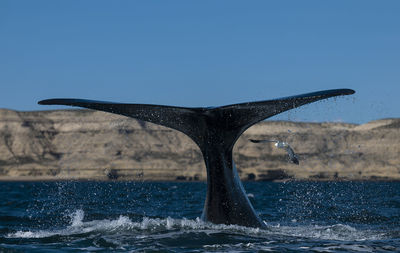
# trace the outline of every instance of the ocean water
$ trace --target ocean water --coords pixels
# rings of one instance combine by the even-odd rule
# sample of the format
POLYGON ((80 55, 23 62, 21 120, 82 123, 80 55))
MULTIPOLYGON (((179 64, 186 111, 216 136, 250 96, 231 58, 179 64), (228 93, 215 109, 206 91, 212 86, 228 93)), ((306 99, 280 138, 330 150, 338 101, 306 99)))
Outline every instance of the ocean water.
POLYGON ((206 183, 172 183, 128 182, 0 182, 0 252, 131 252, 135 251, 156 252, 220 252, 225 251, 238 252, 400 252, 400 183, 392 182, 288 182, 284 183, 262 182, 250 182, 243 184, 255 208, 267 225, 267 229, 258 229, 229 225, 218 225, 202 222, 199 218, 204 204, 206 183))

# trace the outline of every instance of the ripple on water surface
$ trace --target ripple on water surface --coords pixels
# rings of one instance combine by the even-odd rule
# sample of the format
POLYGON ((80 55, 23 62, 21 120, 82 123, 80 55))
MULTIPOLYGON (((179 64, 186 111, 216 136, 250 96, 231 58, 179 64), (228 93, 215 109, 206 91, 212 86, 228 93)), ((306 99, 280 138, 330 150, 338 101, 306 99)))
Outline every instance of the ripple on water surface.
MULTIPOLYGON (((376 210, 375 190, 369 191, 359 190, 358 196, 362 201, 352 201, 352 195, 345 197, 346 191, 354 193, 354 185, 329 185, 254 183, 245 185, 246 189, 253 194, 252 200, 257 210, 268 210, 268 214, 262 216, 267 224, 266 229, 250 228, 232 225, 217 225, 204 222, 199 219, 204 198, 204 184, 174 184, 170 183, 144 184, 125 183, 121 184, 95 183, 78 183, 72 184, 56 184, 32 185, 22 188, 34 194, 23 194, 25 206, 17 203, 21 196, 12 201, 13 195, 3 193, 1 201, 8 199, 8 207, 0 207, 1 220, 10 220, 6 225, 1 224, 0 237, 0 251, 9 250, 38 252, 47 251, 131 251, 161 250, 186 252, 191 251, 282 251, 347 252, 400 251, 400 235, 398 221, 398 211, 396 190, 399 194, 398 184, 375 186, 386 187, 387 197, 383 194, 380 205, 384 206, 385 210, 376 210), (350 219, 349 217, 361 214, 368 209, 370 219, 350 219), (148 200, 148 210, 140 204, 137 196, 141 196, 144 203, 148 200), (386 216, 379 225, 375 217, 386 216), (322 200, 335 198, 336 204, 322 200), (120 201, 124 201, 124 207, 119 205, 120 201), (112 199, 119 199, 112 205, 112 199), (150 217, 144 213, 152 213, 150 217), (14 209, 20 210, 13 214, 14 209), (137 190, 136 200, 134 195, 137 190)), ((7 185, 11 191, 14 186, 7 185)), ((369 188, 364 185, 358 187, 369 188)))
MULTIPOLYGON (((267 225, 267 229, 250 228, 232 225, 217 225, 204 222, 199 219, 194 220, 166 218, 162 219, 145 217, 140 221, 135 222, 128 217, 122 215, 116 219, 109 219, 84 221, 84 211, 80 209, 70 215, 70 224, 64 228, 57 229, 17 231, 6 235, 5 239, 16 239, 20 242, 29 245, 30 241, 38 245, 47 245, 51 248, 65 247, 66 241, 70 250, 75 249, 88 250, 90 247, 100 249, 126 250, 131 249, 140 250, 153 249, 196 250, 200 249, 209 250, 279 250, 285 248, 301 250, 330 250, 377 250, 373 245, 365 245, 364 241, 383 241, 391 238, 385 232, 363 231, 347 225, 339 224, 326 226, 312 225, 294 225, 290 226, 276 225, 267 225)), ((398 248, 388 245, 383 245, 378 248, 393 249, 398 248)))

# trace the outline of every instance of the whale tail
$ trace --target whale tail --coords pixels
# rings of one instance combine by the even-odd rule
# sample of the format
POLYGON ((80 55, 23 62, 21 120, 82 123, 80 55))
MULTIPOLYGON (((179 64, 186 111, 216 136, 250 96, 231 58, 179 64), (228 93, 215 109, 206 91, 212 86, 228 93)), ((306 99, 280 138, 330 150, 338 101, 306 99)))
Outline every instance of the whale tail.
POLYGON ((219 224, 234 224, 253 227, 263 227, 264 224, 255 212, 243 189, 232 158, 232 150, 236 141, 245 130, 256 123, 280 113, 312 102, 336 96, 354 94, 352 89, 335 89, 264 101, 243 103, 211 108, 207 107, 193 108, 157 105, 116 103, 81 99, 51 99, 39 101, 40 105, 65 105, 81 107, 119 114, 168 127, 183 132, 193 140, 199 147, 203 155, 207 171, 207 194, 202 216, 204 220, 219 224))
POLYGON ((353 94, 355 92, 350 89, 335 89, 322 91, 287 97, 277 99, 228 105, 219 107, 202 107, 196 108, 169 106, 159 105, 118 103, 80 99, 67 99, 63 98, 42 100, 37 103, 43 105, 64 105, 81 107, 103 111, 122 115, 168 127, 183 132, 193 140, 201 149, 205 148, 206 137, 209 133, 210 129, 217 129, 221 130, 220 135, 223 135, 223 145, 227 147, 232 147, 240 135, 248 128, 254 124, 268 118, 285 111, 320 100, 336 96, 353 94))

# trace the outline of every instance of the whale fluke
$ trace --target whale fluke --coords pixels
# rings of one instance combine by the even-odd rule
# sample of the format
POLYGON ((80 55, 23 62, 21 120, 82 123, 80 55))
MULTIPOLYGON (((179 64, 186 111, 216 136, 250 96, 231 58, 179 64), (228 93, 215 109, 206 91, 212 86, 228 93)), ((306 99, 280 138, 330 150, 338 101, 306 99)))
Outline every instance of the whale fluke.
POLYGON ((232 150, 236 141, 245 130, 256 123, 280 113, 312 102, 336 96, 353 94, 355 90, 347 89, 335 89, 315 92, 271 100, 235 104, 217 107, 200 107, 196 108, 141 104, 117 103, 91 100, 62 98, 42 100, 38 104, 45 105, 61 105, 76 106, 118 114, 161 125, 183 132, 193 140, 199 147, 203 155, 207 171, 207 194, 202 216, 203 220, 219 224, 234 224, 253 227, 261 227, 265 225, 254 210, 244 191, 236 170, 232 157, 232 150))

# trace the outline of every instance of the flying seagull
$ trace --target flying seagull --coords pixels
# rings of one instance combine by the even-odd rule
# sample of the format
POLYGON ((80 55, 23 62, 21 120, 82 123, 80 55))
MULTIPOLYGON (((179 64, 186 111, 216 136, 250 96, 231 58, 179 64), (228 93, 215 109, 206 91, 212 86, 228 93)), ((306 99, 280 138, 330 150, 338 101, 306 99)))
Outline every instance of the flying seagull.
POLYGON ((293 150, 288 143, 282 141, 274 140, 259 140, 249 139, 251 142, 256 143, 260 143, 273 142, 275 143, 275 147, 282 149, 285 149, 289 156, 289 160, 295 164, 299 165, 299 161, 297 156, 294 152, 293 150))

